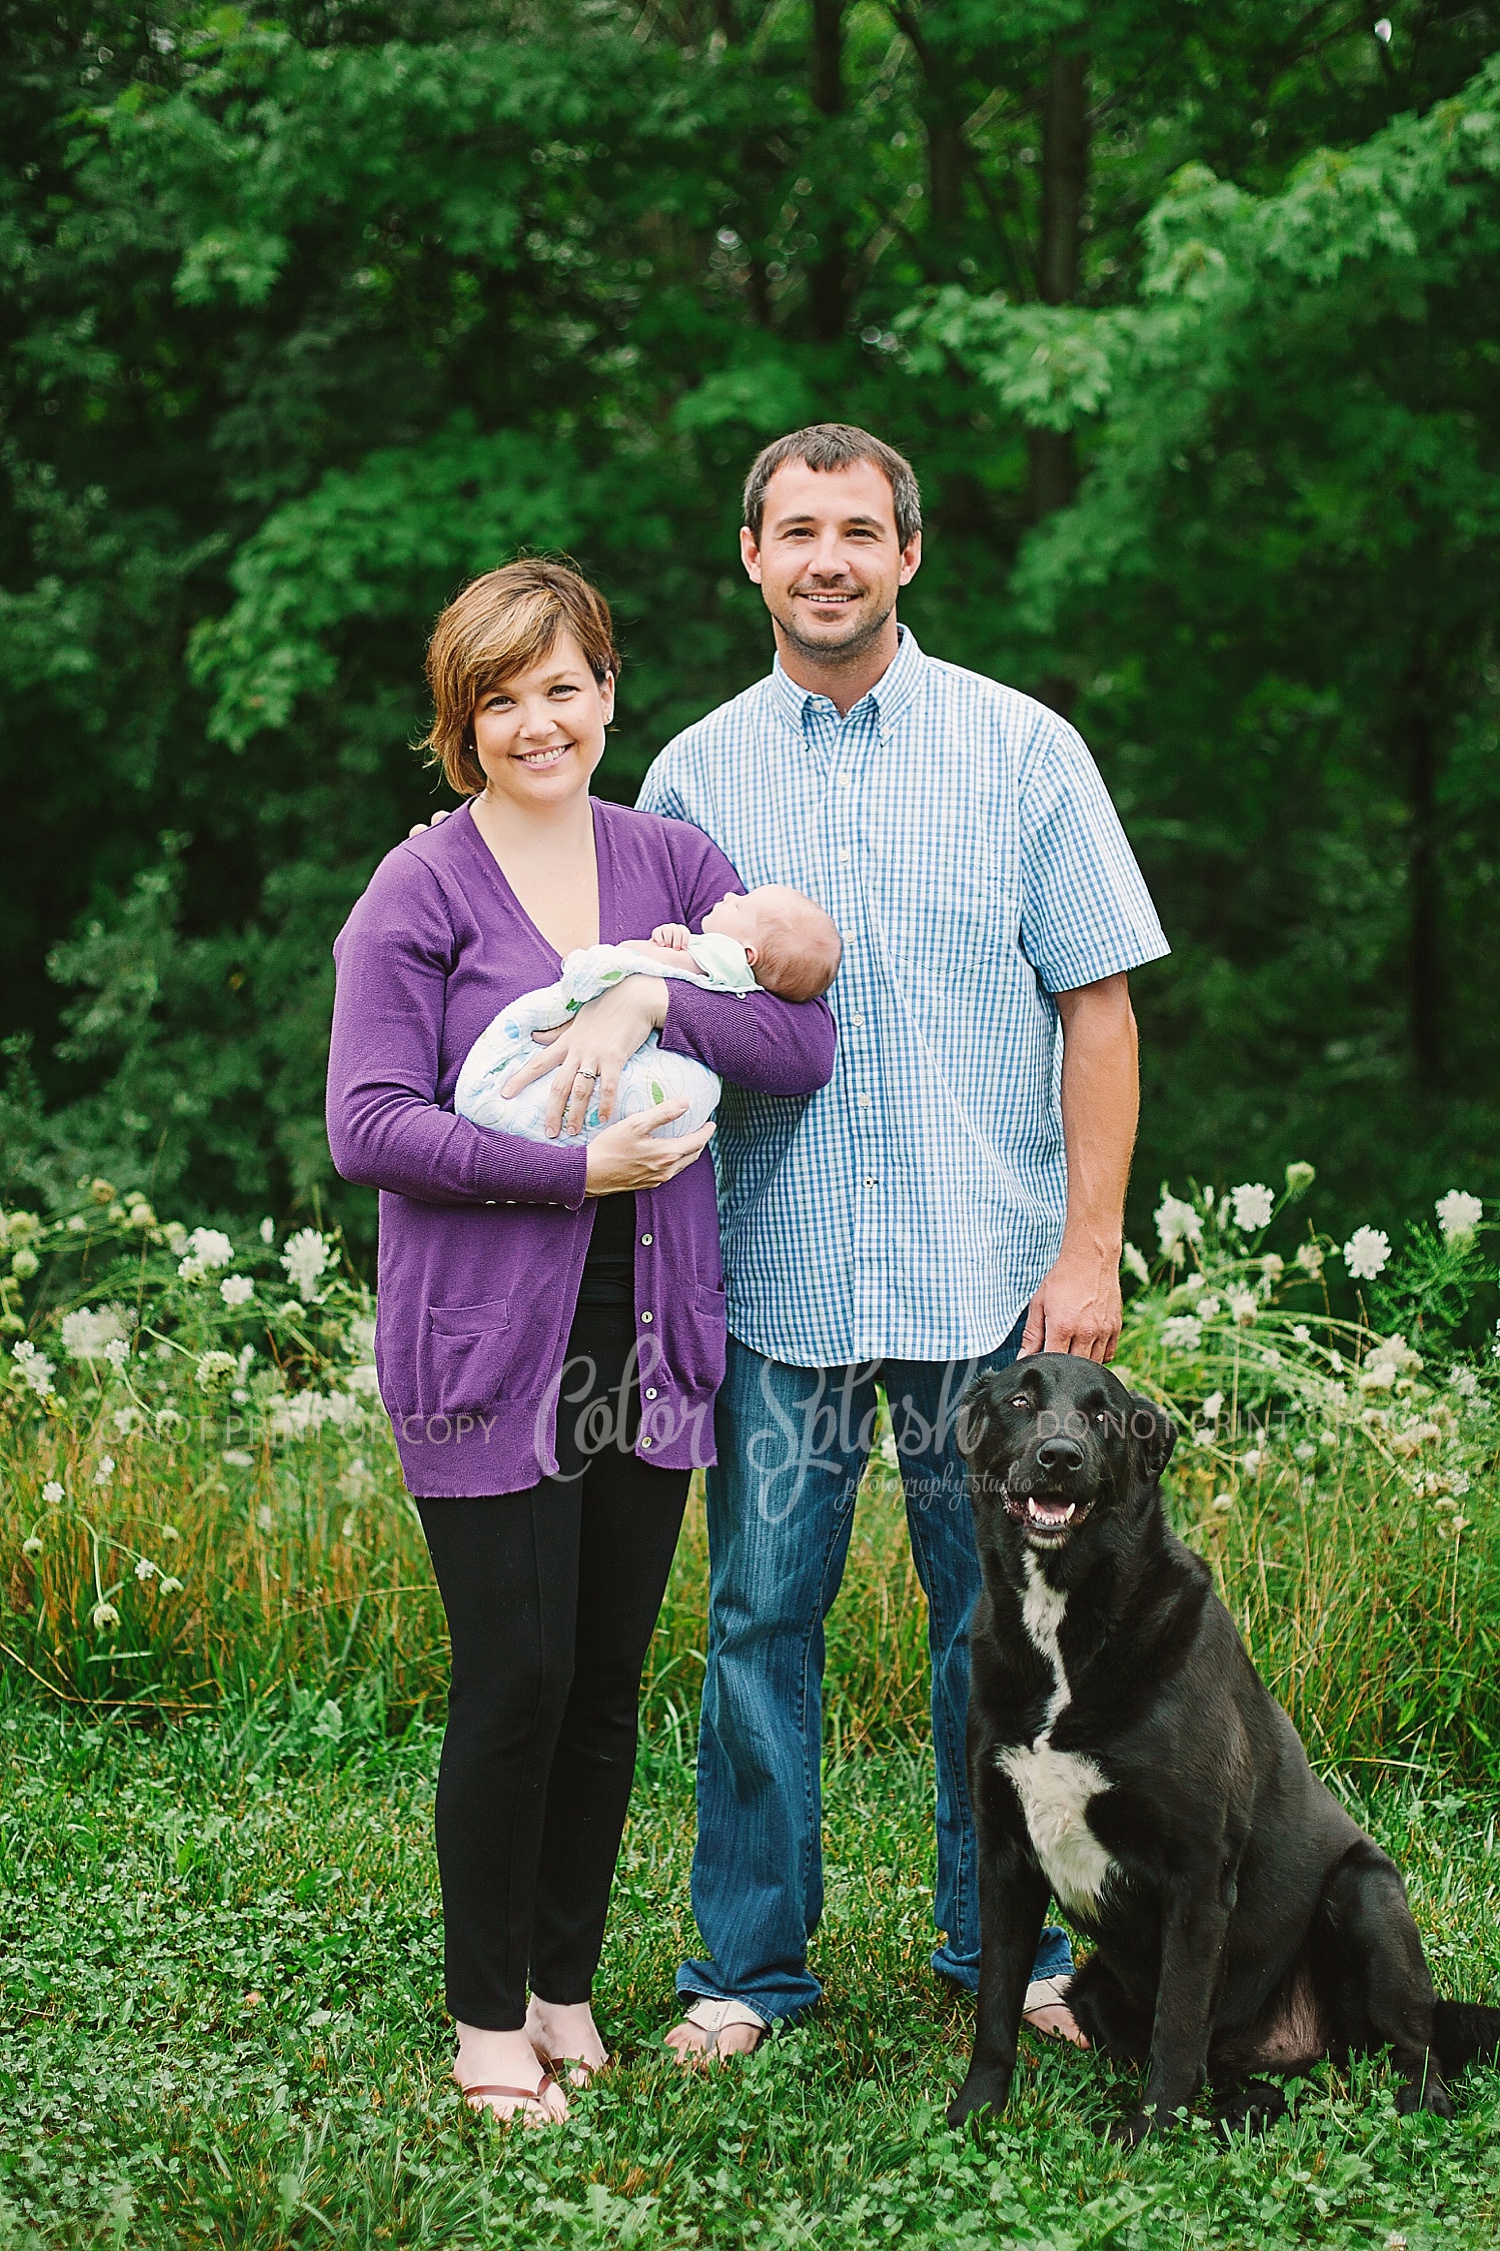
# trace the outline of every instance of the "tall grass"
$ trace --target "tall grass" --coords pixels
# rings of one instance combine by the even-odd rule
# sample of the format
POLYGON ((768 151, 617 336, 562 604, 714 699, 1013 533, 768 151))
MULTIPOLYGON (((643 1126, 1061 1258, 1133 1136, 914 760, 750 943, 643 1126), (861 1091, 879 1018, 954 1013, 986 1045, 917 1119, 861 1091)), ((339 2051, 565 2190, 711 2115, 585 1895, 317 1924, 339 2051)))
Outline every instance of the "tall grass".
MULTIPOLYGON (((415 1511, 407 1499, 371 1381, 369 1300, 329 1240, 304 1229, 278 1252, 264 1228, 237 1244, 219 1232, 156 1226, 93 1183, 81 1213, 46 1223, 12 1214, 13 1276, 0 1290, 14 1344, 8 1386, 0 1390, 0 1658, 18 1683, 66 1702, 174 1716, 244 1697, 315 1712, 332 1738, 353 1698, 394 1729, 441 1714, 447 1676, 444 1625, 415 1511), (28 1322, 16 1274, 35 1292, 28 1322)), ((1405 1334, 1335 1317, 1322 1288, 1327 1246, 1314 1242, 1284 1263, 1232 1216, 1272 1202, 1260 1187, 1163 1204, 1163 1257, 1154 1273, 1140 1260, 1120 1358, 1131 1384, 1170 1405, 1181 1435, 1168 1492, 1179 1529, 1206 1558, 1264 1676, 1322 1761, 1350 1769, 1438 1763, 1457 1775, 1500 1776, 1500 1403, 1489 1353, 1450 1363, 1451 1343, 1425 1323, 1485 1265, 1471 1236, 1419 1247, 1420 1300, 1405 1334)), ((877 1449, 859 1499, 844 1589, 830 1621, 824 1714, 834 1752, 915 1745, 927 1733, 926 1609, 911 1560, 898 1478, 877 1449)), ((703 1673, 707 1564, 701 1501, 695 1494, 646 1677, 647 1724, 689 1746, 703 1673)))

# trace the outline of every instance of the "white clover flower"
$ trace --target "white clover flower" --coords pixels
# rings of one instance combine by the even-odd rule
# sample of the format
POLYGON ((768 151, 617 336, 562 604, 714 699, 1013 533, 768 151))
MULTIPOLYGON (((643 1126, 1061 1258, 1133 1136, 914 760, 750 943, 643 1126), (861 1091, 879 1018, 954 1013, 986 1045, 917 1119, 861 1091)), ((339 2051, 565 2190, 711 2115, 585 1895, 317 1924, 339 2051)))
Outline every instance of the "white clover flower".
POLYGON ((1210 1506, 1216 1513, 1227 1514, 1232 1512, 1235 1504, 1233 1496, 1227 1492, 1221 1492, 1213 1497, 1210 1506))
POLYGON ((35 1557, 43 1552, 43 1541, 38 1535, 32 1534, 23 1541, 21 1552, 28 1557, 35 1557))
POLYGON ((137 1580, 143 1584, 158 1575, 158 1568, 154 1562, 142 1557, 137 1562, 134 1568, 134 1574, 137 1580))
POLYGON ((1451 1367, 1447 1381, 1449 1385, 1461 1398, 1469 1399, 1476 1395, 1478 1388, 1478 1378, 1476 1372, 1470 1367, 1460 1363, 1456 1363, 1451 1367))
POLYGON ((1270 1252, 1265 1254, 1260 1261, 1261 1268, 1268 1282, 1274 1283, 1280 1279, 1285 1269, 1285 1262, 1279 1253, 1270 1252))
POLYGON ((1250 1448, 1241 1458, 1239 1466, 1247 1476, 1254 1477, 1260 1472, 1264 1458, 1263 1450, 1250 1448))
POLYGON ((42 1487, 42 1499, 49 1507, 58 1505, 64 1500, 64 1487, 60 1481, 48 1480, 42 1487))
POLYGON ((175 1543, 179 1541, 181 1537, 180 1533, 176 1527, 170 1524, 165 1524, 160 1527, 160 1537, 167 1541, 175 1543))
POLYGON ((91 1615, 93 1626, 97 1631, 120 1623, 120 1615, 113 1603, 106 1599, 102 1599, 94 1605, 91 1615))
POLYGON ((55 1364, 38 1350, 29 1340, 18 1340, 12 1347, 12 1357, 21 1370, 26 1384, 40 1399, 52 1395, 55 1364))
POLYGON ((1150 1277, 1149 1267, 1143 1254, 1132 1242, 1126 1241, 1122 1247, 1121 1264, 1125 1271, 1142 1283, 1149 1283, 1150 1277))
POLYGON ((1199 1317, 1205 1321, 1215 1318, 1222 1310, 1222 1301, 1218 1295, 1210 1293, 1199 1300, 1196 1309, 1199 1317))
POLYGON ((1200 1411, 1205 1418, 1211 1421, 1216 1421, 1222 1412, 1225 1401, 1223 1391, 1217 1390, 1210 1394, 1203 1400, 1200 1411))
POLYGON ((1484 1209, 1482 1199, 1470 1193, 1453 1189, 1437 1200, 1435 1208, 1442 1234, 1449 1241, 1463 1240, 1473 1235, 1483 1219, 1484 1209))
POLYGON ((254 1456, 244 1449, 232 1448, 223 1451, 222 1458, 227 1465, 238 1468, 248 1468, 253 1466, 254 1456))
POLYGON ((1344 1245, 1343 1254, 1351 1278, 1357 1280, 1374 1280, 1384 1270, 1390 1259, 1390 1242, 1387 1232, 1362 1225, 1344 1245))
POLYGON ((188 1239, 189 1249, 205 1270, 219 1270, 231 1264, 234 1256, 233 1244, 229 1236, 220 1230, 200 1226, 193 1229, 188 1239))
POLYGON ((1170 1318, 1164 1323, 1162 1331, 1162 1343, 1170 1351, 1195 1351, 1201 1343, 1202 1331, 1202 1322, 1195 1315, 1181 1315, 1170 1318))
POLYGON ((184 1582, 178 1577, 171 1575, 163 1575, 158 1582, 158 1591, 163 1594, 169 1594, 182 1591, 184 1582))
POLYGON ((1168 1255, 1179 1254, 1184 1242, 1198 1243, 1202 1236, 1202 1218, 1191 1204, 1167 1194, 1154 1215, 1162 1252, 1168 1255))
POLYGON ((177 1273, 179 1278, 191 1282, 197 1282, 203 1279, 206 1271, 201 1261, 191 1256, 185 1256, 178 1262, 177 1273))
POLYGON ((63 1317, 60 1330, 63 1347, 73 1360, 88 1361, 106 1357, 109 1344, 124 1344, 127 1355, 126 1325, 119 1310, 113 1307, 103 1307, 96 1309, 82 1308, 63 1317))
POLYGON ((1318 1451, 1316 1444, 1308 1441, 1302 1441, 1294 1449, 1295 1458, 1304 1464, 1315 1459, 1318 1451))
POLYGON ((136 1425, 138 1420, 138 1411, 131 1405, 113 1411, 111 1418, 114 1427, 121 1436, 128 1435, 136 1425))
POLYGON ((237 1371, 237 1361, 235 1355, 219 1350, 207 1350, 199 1356, 195 1372, 195 1381, 202 1389, 209 1390, 232 1381, 237 1371))
POLYGON ((256 1525, 263 1532, 270 1532, 273 1528, 273 1515, 269 1505, 262 1504, 256 1510, 256 1525))
POLYGON ((304 1303, 311 1302, 316 1293, 318 1283, 332 1257, 332 1248, 320 1232, 306 1226, 293 1235, 286 1244, 281 1255, 283 1269, 304 1303))
POLYGON ((1293 1326, 1291 1333, 1293 1340, 1301 1344, 1309 1344, 1313 1340, 1310 1328, 1305 1323, 1298 1323, 1293 1326))
POLYGON ((1234 1224, 1244 1232, 1256 1232, 1268 1225, 1274 1213, 1275 1198, 1271 1189, 1262 1183, 1244 1183, 1230 1190, 1234 1224))
POLYGON ((224 1278, 219 1286, 221 1296, 227 1307, 234 1308, 244 1304, 254 1295, 254 1284, 250 1277, 238 1274, 233 1274, 224 1278))
POLYGON ((344 1518, 341 1528, 341 1537, 346 1540, 352 1539, 356 1531, 356 1517, 351 1513, 344 1518))
POLYGON ((1321 1246, 1315 1242, 1310 1241, 1300 1246, 1296 1254, 1296 1263, 1306 1274, 1315 1279, 1321 1275, 1324 1263, 1324 1253, 1321 1246))
POLYGON ((107 1339, 104 1348, 104 1358, 116 1372, 122 1371, 130 1356, 130 1343, 123 1335, 107 1339))
POLYGON ((1230 1311, 1238 1323, 1247 1324, 1254 1321, 1259 1311, 1259 1301, 1253 1292, 1241 1290, 1230 1294, 1228 1301, 1230 1311))
POLYGON ((275 1234, 275 1221, 269 1216, 260 1221, 259 1232, 260 1239, 264 1245, 269 1246, 274 1242, 275 1234))
POLYGON ((116 1467, 115 1458, 108 1454, 101 1457, 93 1477, 93 1483, 97 1486, 107 1484, 116 1467))
POLYGON ((168 1405, 156 1410, 153 1420, 156 1435, 165 1437, 183 1424, 184 1418, 178 1410, 168 1405))

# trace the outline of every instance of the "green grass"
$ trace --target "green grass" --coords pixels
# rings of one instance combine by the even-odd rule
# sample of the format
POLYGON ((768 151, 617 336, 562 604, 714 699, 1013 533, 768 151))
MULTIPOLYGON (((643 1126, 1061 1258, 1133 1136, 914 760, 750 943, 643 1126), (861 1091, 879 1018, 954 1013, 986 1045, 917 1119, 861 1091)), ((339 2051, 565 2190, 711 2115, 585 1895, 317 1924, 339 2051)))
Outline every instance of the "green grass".
MULTIPOLYGON (((596 2005, 620 2067, 546 2135, 469 2119, 449 2091, 450 2034, 440 2007, 440 1921, 428 1826, 436 1733, 420 1728, 392 1745, 375 1716, 334 1736, 311 1701, 290 1718, 232 1710, 166 1730, 60 1714, 32 1701, 0 1713, 0 2245, 6 2251, 182 2246, 533 2247, 1013 2244, 1062 2251, 1099 2247, 1342 2245, 1492 2246, 1500 2235, 1500 2073, 1468 2074, 1456 2124, 1396 2119, 1385 2069, 1325 2070, 1303 2091, 1295 2120, 1226 2151, 1202 2122, 1127 2157, 1101 2145, 1097 2128, 1129 2100, 1130 2076, 1096 2060, 1030 2043, 1010 2112, 973 2139, 948 2132, 940 2108, 962 2072, 970 2008, 931 1979, 929 1783, 921 1760, 898 1749, 862 1752, 829 1769, 830 1903, 815 1955, 828 1995, 816 2018, 745 2065, 707 2077, 683 2075, 660 2050, 676 1958, 693 1941, 686 1912, 691 1779, 660 1732, 644 1756, 596 2005)), ((1500 1992, 1500 1859, 1490 1801, 1437 1790, 1427 1797, 1384 1795, 1365 1811, 1403 1864, 1440 1985, 1463 1996, 1500 1992)))

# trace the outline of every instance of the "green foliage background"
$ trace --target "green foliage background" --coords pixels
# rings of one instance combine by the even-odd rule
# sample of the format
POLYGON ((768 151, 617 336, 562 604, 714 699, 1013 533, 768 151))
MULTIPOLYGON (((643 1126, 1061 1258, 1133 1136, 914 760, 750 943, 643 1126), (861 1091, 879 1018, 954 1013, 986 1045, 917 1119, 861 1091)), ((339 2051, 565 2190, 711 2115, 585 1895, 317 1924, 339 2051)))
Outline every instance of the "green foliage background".
POLYGON ((616 603, 629 667, 604 785, 625 798, 668 735, 765 668, 765 619, 734 558, 739 474, 766 435, 821 415, 866 422, 913 456, 928 494, 929 554, 904 612, 926 646, 1062 703, 1094 745, 1163 909, 1175 959, 1138 980, 1148 1078, 1141 1195, 1167 1172, 1275 1178, 1288 1157, 1317 1158, 1321 1220, 1389 1224, 1453 1183, 1493 1193, 1500 1084, 1494 1005, 1500 362, 1500 7, 1411 0, 1385 17, 1333 0, 367 0, 251 14, 113 0, 13 0, 0 31, 0 405, 7 486, 0 535, 0 752, 14 837, 0 907, 12 1064, 0 1117, 10 1194, 52 1200, 86 1171, 223 1210, 330 1204, 358 1232, 369 1216, 330 1176, 319 1102, 331 938, 376 859, 436 798, 409 746, 423 725, 420 649, 434 613, 464 575, 528 546, 574 552, 616 603))

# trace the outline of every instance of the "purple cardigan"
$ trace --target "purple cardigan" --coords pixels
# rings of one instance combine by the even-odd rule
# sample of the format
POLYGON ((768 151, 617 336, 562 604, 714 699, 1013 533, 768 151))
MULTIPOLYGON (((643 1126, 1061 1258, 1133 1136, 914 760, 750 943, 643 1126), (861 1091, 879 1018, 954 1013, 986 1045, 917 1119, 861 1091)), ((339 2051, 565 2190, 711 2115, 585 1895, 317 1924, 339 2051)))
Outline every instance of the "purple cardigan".
MULTIPOLYGON (((557 1390, 595 1208, 584 1194, 586 1151, 495 1134, 454 1114, 452 1095, 466 1051, 505 1004, 558 976, 560 959, 522 910, 465 807, 436 829, 401 844, 380 864, 333 947, 338 971, 328 1083, 328 1133, 338 1172, 380 1190, 376 1364, 410 1492, 423 1499, 525 1490, 553 1471, 557 1390)), ((660 1189, 637 1193, 636 1318, 643 1409, 636 1453, 667 1468, 702 1466, 714 1461, 712 1404, 724 1370, 725 1321, 714 1174, 707 1155, 660 1189)), ((725 996, 673 981, 661 1042, 747 1088, 788 1098, 813 1093, 832 1076, 836 1031, 825 1003, 790 1004, 765 993, 725 996)), ((664 920, 698 926, 704 913, 740 880, 721 852, 698 828, 593 800, 602 942, 642 936, 664 920)))

